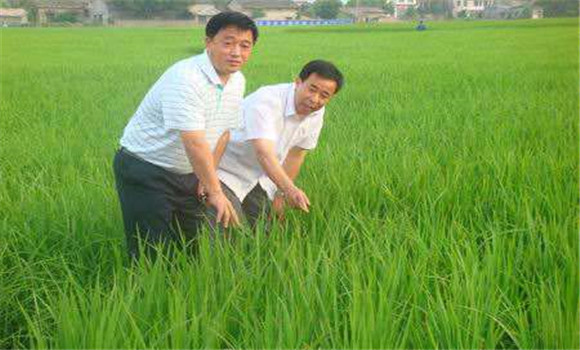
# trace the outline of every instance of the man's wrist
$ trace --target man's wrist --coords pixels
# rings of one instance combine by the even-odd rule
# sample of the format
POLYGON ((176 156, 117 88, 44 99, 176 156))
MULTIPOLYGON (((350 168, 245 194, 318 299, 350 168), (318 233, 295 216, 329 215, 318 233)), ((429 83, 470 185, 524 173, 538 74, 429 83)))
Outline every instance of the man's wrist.
POLYGON ((292 182, 288 182, 290 183, 288 184, 283 187, 278 189, 286 195, 287 195, 293 191, 296 187, 292 182))
POLYGON ((221 188, 213 188, 215 189, 208 190, 206 191, 207 195, 212 197, 218 195, 223 195, 223 192, 221 188))

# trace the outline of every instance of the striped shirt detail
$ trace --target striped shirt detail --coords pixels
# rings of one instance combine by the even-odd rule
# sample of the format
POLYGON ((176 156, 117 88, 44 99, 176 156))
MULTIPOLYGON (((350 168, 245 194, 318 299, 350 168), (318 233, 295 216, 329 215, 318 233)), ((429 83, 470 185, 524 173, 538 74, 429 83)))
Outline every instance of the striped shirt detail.
POLYGON ((150 89, 126 127, 120 142, 121 146, 145 160, 175 173, 186 174, 193 171, 181 139, 180 131, 204 130, 206 139, 213 151, 220 136, 227 130, 240 127, 242 122, 241 107, 245 86, 245 79, 240 71, 231 75, 226 85, 222 84, 206 52, 202 54, 180 61, 169 68, 150 89))

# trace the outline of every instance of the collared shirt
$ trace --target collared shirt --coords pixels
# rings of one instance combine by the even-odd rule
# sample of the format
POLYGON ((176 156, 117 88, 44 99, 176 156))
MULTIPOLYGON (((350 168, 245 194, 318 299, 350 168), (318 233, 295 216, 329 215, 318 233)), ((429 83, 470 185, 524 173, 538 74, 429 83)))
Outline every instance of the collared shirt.
POLYGON ((316 147, 323 123, 324 107, 301 119, 296 115, 294 99, 295 84, 280 84, 262 87, 247 97, 243 103, 243 129, 234 130, 231 134, 230 141, 219 165, 218 176, 236 195, 240 201, 259 183, 272 200, 277 187, 266 175, 258 161, 251 140, 258 139, 267 139, 274 142, 277 158, 282 163, 291 148, 296 147, 304 149, 312 149, 316 147))
POLYGON ((226 85, 223 85, 206 52, 178 62, 169 68, 150 89, 126 127, 119 144, 142 159, 176 173, 185 174, 193 171, 180 136, 180 131, 204 130, 206 139, 213 150, 221 134, 227 130, 241 127, 241 107, 245 86, 245 79, 240 71, 231 75, 226 85))

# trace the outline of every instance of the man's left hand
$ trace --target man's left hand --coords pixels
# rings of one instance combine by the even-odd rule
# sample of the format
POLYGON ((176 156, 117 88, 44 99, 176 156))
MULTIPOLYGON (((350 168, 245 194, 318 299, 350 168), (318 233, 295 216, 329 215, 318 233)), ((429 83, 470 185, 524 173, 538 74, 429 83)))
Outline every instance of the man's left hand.
POLYGON ((285 218, 285 199, 284 197, 276 194, 272 203, 272 209, 278 220, 283 221, 285 218))
POLYGON ((196 193, 197 198, 201 201, 203 201, 207 198, 207 194, 204 187, 201 182, 198 182, 196 193))

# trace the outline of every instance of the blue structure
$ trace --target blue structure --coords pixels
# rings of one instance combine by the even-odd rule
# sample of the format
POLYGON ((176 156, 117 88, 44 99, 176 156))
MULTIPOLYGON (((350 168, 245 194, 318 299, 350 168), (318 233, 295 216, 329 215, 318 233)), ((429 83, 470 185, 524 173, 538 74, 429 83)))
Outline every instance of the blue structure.
POLYGON ((335 25, 346 25, 354 23, 354 19, 331 19, 329 20, 257 20, 256 23, 259 26, 312 26, 335 25))

